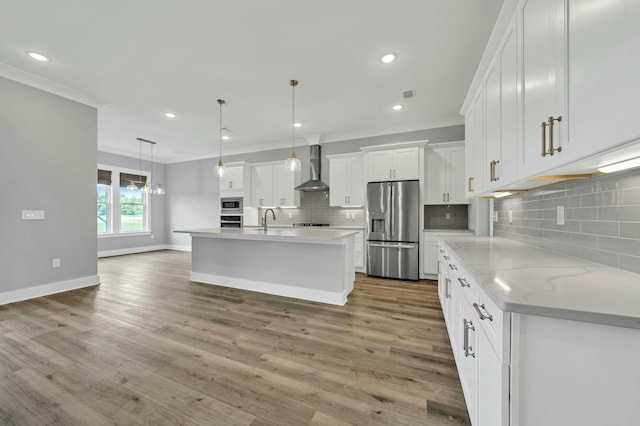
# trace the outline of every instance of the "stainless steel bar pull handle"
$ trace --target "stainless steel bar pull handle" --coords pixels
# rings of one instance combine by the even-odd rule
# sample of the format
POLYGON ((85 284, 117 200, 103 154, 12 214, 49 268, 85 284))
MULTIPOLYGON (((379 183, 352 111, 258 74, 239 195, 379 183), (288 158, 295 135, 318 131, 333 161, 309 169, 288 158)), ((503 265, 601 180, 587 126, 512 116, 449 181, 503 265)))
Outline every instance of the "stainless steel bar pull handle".
POLYGON ((548 154, 553 157, 555 151, 560 152, 562 151, 562 147, 554 148, 553 134, 554 124, 555 121, 561 122, 563 117, 559 116, 556 118, 552 117, 548 117, 549 135, 549 146, 550 148, 548 154))
POLYGON ((463 344, 464 352, 465 357, 475 357, 475 353, 472 352, 473 350, 472 346, 469 343, 469 331, 475 331, 473 324, 473 322, 469 320, 463 319, 464 329, 464 340, 463 344))
POLYGON ((457 279, 461 286, 461 287, 465 287, 470 288, 470 284, 463 278, 458 277, 457 279))
POLYGON ((542 149, 541 156, 544 157, 547 155, 546 144, 546 128, 548 124, 547 122, 543 122, 541 123, 542 135, 542 149))
POLYGON ((478 305, 477 303, 473 303, 473 306, 477 313, 481 321, 482 320, 488 319, 489 321, 493 321, 493 316, 487 313, 486 316, 481 310, 481 309, 485 311, 486 313, 486 309, 484 304, 478 305))
POLYGON ((468 190, 469 192, 473 192, 474 191, 472 183, 474 179, 473 177, 469 177, 468 180, 468 190))
POLYGON ((450 290, 450 286, 451 280, 448 278, 446 278, 445 283, 445 298, 451 298, 450 290))
POLYGON ((450 269, 453 270, 457 270, 457 267, 455 265, 451 264, 449 264, 450 269))
POLYGON ((499 179, 498 175, 497 177, 496 167, 500 162, 499 160, 495 160, 494 163, 493 174, 494 172, 494 181, 498 181, 499 179))

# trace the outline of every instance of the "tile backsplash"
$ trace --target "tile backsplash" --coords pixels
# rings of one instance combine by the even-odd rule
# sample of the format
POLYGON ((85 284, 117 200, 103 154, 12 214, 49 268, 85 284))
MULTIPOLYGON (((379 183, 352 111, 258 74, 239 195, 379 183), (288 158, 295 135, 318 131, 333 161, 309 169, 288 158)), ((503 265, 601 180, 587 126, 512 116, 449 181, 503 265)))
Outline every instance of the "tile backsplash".
POLYGON ((519 241, 549 250, 634 272, 640 273, 640 169, 607 175, 602 175, 582 180, 562 183, 536 190, 526 192, 501 200, 495 200, 494 211, 498 212, 498 222, 494 224, 494 235, 519 241), (557 206, 565 207, 565 225, 557 224, 557 206), (509 223, 509 212, 512 212, 512 223, 509 223))
MULTIPOLYGON (((333 207, 329 205, 329 192, 300 192, 300 207, 296 209, 275 209, 276 215, 276 220, 272 222, 269 216, 269 224, 280 225, 291 225, 295 223, 325 223, 335 226, 365 226, 365 213, 363 208, 351 208, 333 207), (348 215, 354 219, 347 219, 347 215, 348 215)), ((264 213, 264 209, 259 209, 260 218, 264 213)))
POLYGON ((453 229, 457 230, 462 229, 468 229, 468 205, 464 204, 465 205, 424 205, 424 229, 453 229))

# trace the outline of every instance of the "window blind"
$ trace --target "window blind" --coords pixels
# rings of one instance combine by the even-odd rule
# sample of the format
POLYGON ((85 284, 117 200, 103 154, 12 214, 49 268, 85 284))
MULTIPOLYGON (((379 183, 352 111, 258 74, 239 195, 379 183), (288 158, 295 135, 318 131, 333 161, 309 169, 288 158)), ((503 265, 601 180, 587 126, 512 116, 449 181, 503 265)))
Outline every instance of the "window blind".
POLYGON ((104 170, 98 169, 97 172, 97 183, 100 184, 107 185, 111 185, 112 181, 111 177, 112 173, 112 171, 108 170, 104 170))

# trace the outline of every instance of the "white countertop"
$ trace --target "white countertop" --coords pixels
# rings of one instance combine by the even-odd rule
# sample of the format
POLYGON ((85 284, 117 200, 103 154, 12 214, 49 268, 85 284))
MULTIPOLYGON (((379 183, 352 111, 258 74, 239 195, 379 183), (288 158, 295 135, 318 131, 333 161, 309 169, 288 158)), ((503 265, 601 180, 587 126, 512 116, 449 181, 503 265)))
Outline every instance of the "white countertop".
POLYGON ((504 311, 640 329, 640 275, 599 264, 550 252, 510 240, 496 237, 444 236, 438 239, 451 250, 451 255, 457 258, 464 268, 483 288, 489 297, 504 311))
POLYGON ((469 234, 473 235, 475 231, 468 229, 423 229, 423 232, 427 233, 444 234, 469 234))
POLYGON ((348 236, 356 234, 356 230, 319 229, 283 228, 269 227, 266 231, 261 228, 248 228, 216 228, 185 230, 177 230, 173 232, 188 233, 193 237, 199 237, 229 239, 272 241, 308 243, 343 244, 343 239, 348 236))

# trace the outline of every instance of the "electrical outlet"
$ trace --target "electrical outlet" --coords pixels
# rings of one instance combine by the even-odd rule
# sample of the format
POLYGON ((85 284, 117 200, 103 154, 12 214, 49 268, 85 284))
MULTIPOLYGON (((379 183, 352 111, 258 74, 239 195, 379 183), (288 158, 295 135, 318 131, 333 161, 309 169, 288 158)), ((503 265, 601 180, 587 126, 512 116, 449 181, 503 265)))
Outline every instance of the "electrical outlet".
POLYGON ((53 258, 52 261, 52 268, 60 268, 61 266, 61 262, 60 258, 53 258))
POLYGON ((291 219, 292 217, 292 213, 288 213, 288 218, 291 219))
POLYGON ((565 223, 565 207, 563 206, 557 206, 557 225, 564 225, 565 223))
POLYGON ((498 211, 494 211, 493 214, 493 220, 496 224, 499 220, 499 213, 498 211))
POLYGON ((512 211, 508 211, 508 222, 509 224, 513 224, 513 213, 512 211))
POLYGON ((445 219, 448 220, 452 219, 451 218, 451 213, 447 212, 445 215, 445 219))

